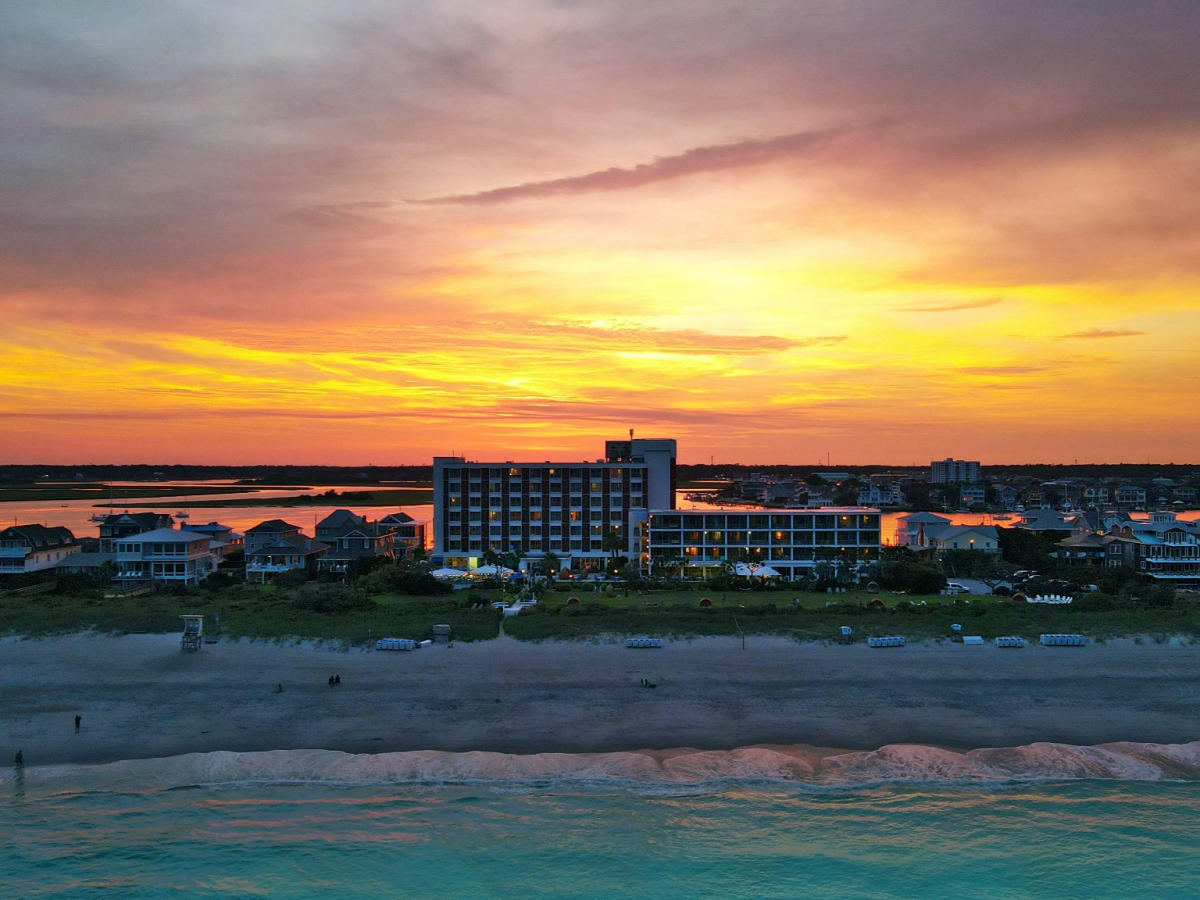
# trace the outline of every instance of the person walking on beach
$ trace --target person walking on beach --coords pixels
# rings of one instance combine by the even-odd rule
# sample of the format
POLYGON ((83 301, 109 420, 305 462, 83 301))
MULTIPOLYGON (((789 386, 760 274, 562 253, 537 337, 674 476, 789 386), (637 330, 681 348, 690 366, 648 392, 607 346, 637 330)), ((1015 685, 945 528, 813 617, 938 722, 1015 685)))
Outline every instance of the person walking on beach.
POLYGON ((17 768, 23 768, 23 750, 18 750, 15 755, 14 760, 14 766, 17 768))
POLYGON ((81 715, 77 714, 74 718, 74 728, 76 733, 80 733, 81 723, 81 715))

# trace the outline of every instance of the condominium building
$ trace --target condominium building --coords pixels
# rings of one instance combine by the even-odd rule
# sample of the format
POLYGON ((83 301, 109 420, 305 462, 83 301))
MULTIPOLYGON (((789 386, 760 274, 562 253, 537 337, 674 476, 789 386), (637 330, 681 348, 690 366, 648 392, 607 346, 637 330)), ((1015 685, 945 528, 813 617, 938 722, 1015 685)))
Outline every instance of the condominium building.
POLYGON ((640 532, 652 508, 674 509, 676 442, 672 439, 632 439, 626 441, 607 441, 604 459, 580 462, 473 462, 461 457, 434 457, 434 559, 454 567, 473 568, 481 562, 485 551, 516 553, 526 564, 552 553, 565 566, 582 572, 599 567, 615 553, 634 560, 640 550, 640 532))
POLYGON ((649 573, 703 577, 736 562, 762 563, 787 578, 801 578, 821 564, 854 569, 880 558, 880 510, 866 507, 830 507, 804 510, 759 508, 715 511, 692 510, 655 510, 650 513, 646 553, 649 573))
POLYGON ((936 484, 957 483, 975 484, 981 482, 979 461, 958 460, 950 458, 943 460, 936 460, 931 462, 930 471, 930 482, 936 484))

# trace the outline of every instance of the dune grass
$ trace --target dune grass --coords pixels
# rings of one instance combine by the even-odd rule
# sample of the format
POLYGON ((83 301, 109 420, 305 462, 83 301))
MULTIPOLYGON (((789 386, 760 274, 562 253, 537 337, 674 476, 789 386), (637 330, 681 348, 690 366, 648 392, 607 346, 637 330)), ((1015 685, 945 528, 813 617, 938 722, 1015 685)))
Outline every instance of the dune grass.
MULTIPOLYGON (((1200 639, 1200 610, 1195 602, 1183 601, 1161 608, 1130 605, 1108 610, 1036 606, 996 597, 911 597, 861 592, 833 595, 787 591, 718 592, 702 590, 597 593, 590 585, 545 593, 536 608, 502 620, 504 633, 520 640, 585 639, 642 634, 677 636, 776 634, 803 640, 834 640, 843 624, 851 627, 856 639, 898 633, 912 639, 950 637, 952 623, 962 624, 964 633, 991 638, 1012 633, 1034 641, 1043 632, 1080 632, 1095 638, 1137 635, 1153 641, 1175 634, 1200 639), (872 601, 882 602, 884 609, 871 608, 872 601), (713 605, 699 605, 706 596, 713 605)), ((499 634, 502 615, 489 604, 505 597, 499 591, 477 590, 437 596, 374 595, 368 608, 327 613, 296 608, 284 593, 268 585, 236 585, 232 587, 102 598, 97 590, 29 595, 0 594, 0 633, 34 635, 93 630, 103 632, 173 632, 179 630, 181 613, 204 613, 206 634, 269 639, 301 638, 360 644, 385 636, 426 638, 435 624, 451 624, 456 640, 485 640, 499 634)))

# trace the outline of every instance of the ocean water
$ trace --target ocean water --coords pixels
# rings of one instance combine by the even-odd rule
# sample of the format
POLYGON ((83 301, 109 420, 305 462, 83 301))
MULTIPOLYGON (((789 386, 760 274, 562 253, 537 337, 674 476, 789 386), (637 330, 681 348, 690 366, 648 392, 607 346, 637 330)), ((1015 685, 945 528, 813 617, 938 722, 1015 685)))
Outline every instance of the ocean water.
MULTIPOLYGON (((0 897, 651 897, 655 898, 798 897, 1186 897, 1200 894, 1200 781, 1163 780, 1171 767, 1135 780, 1090 777, 1067 780, 938 780, 925 765, 906 783, 890 768, 881 782, 858 765, 851 776, 828 780, 732 775, 746 760, 726 764, 718 777, 619 777, 619 767, 598 778, 595 758, 563 777, 563 759, 496 769, 494 755, 442 754, 444 780, 431 780, 432 757, 420 756, 421 780, 380 778, 379 759, 305 750, 265 754, 205 754, 184 758, 6 773, 0 784, 0 897), (472 758, 468 767, 447 765, 451 756, 472 758), (561 774, 514 777, 517 769, 561 774), (236 779, 201 783, 198 773, 236 779)), ((393 759, 392 772, 412 765, 393 759)))

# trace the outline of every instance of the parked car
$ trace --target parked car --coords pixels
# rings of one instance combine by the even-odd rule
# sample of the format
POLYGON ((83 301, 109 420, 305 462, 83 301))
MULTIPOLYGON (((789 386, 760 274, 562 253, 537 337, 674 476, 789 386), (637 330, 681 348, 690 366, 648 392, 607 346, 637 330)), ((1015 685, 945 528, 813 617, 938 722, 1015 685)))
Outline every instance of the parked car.
POLYGON ((952 582, 948 582, 944 590, 946 594, 954 595, 967 594, 971 592, 967 587, 959 583, 951 581, 952 582))

